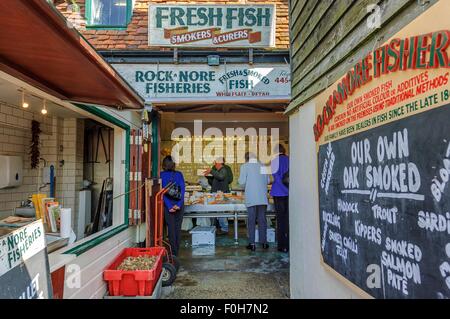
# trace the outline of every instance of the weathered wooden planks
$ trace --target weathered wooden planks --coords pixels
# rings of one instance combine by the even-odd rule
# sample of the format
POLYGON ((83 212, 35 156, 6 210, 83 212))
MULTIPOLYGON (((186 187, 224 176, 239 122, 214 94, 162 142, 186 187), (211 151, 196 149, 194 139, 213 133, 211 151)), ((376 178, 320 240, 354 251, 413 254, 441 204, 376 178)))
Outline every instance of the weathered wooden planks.
MULTIPOLYGON (((333 26, 330 31, 322 40, 318 42, 316 47, 314 48, 314 42, 308 45, 314 49, 308 54, 300 55, 298 61, 295 56, 292 65, 292 70, 295 71, 300 70, 296 75, 294 85, 310 71, 316 67, 329 53, 339 49, 339 44, 347 37, 351 38, 354 34, 354 29, 358 27, 362 29, 366 28, 366 19, 368 16, 367 9, 367 5, 373 3, 373 0, 358 0, 354 5, 349 7, 345 14, 339 19, 338 23, 333 26)), ((306 47, 304 48, 307 50, 310 48, 306 47)), ((410 1, 408 0, 399 0, 402 1, 410 1)), ((306 53, 303 50, 302 53, 306 53)))
MULTIPOLYGON (((291 39, 291 49, 292 55, 295 55, 300 47, 302 46, 319 23, 323 21, 322 16, 327 13, 332 13, 330 7, 337 4, 346 2, 349 0, 323 0, 325 1, 320 1, 314 11, 313 17, 321 17, 321 19, 308 19, 301 32, 293 33, 293 37, 291 39)), ((294 26, 293 32, 296 27, 294 26)))
POLYGON ((308 0, 291 0, 291 4, 290 9, 289 9, 291 13, 290 17, 294 18, 296 20, 291 21, 290 24, 290 29, 292 29, 292 27, 298 23, 298 20, 300 16, 300 14, 308 0))
POLYGON ((359 0, 336 0, 320 19, 314 19, 318 22, 316 28, 312 34, 309 38, 305 37, 306 41, 301 41, 296 37, 292 37, 291 44, 291 48, 292 56, 296 56, 298 59, 298 64, 305 60, 312 51, 314 49, 318 46, 324 37, 330 32, 333 27, 341 18, 347 11, 352 4, 359 0))
MULTIPOLYGON (((361 59, 370 51, 378 46, 434 4, 440 0, 431 0, 423 5, 413 0, 398 0, 394 1, 384 1, 381 4, 382 16, 382 28, 378 29, 370 29, 365 26, 365 21, 349 33, 324 59, 312 66, 306 72, 302 66, 293 72, 293 89, 292 94, 293 100, 286 112, 289 113, 296 108, 306 102, 325 89, 340 78, 345 72, 353 67, 355 63, 361 59)), ((316 49, 311 54, 316 55, 316 49)))
POLYGON ((322 1, 316 0, 307 0, 302 8, 303 9, 299 12, 297 17, 293 16, 293 20, 291 22, 291 35, 295 35, 301 33, 304 26, 313 14, 315 7, 322 1))

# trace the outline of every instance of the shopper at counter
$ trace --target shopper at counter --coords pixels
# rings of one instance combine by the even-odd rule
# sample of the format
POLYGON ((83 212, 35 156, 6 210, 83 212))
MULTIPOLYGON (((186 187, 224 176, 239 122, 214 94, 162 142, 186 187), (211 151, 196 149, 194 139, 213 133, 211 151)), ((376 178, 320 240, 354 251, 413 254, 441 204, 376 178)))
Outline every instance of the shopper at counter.
POLYGON ((258 161, 255 155, 250 153, 245 154, 246 163, 241 166, 239 179, 238 183, 245 188, 245 202, 248 213, 248 221, 247 225, 248 229, 249 244, 246 248, 255 251, 256 249, 255 238, 256 222, 258 221, 259 241, 264 249, 268 249, 270 247, 267 243, 267 223, 265 214, 267 209, 268 202, 267 191, 267 186, 269 182, 269 175, 263 174, 263 166, 258 161))
POLYGON ((162 166, 163 170, 161 173, 162 187, 166 187, 170 183, 175 183, 181 188, 181 199, 177 200, 166 195, 165 194, 163 199, 164 203, 164 212, 165 222, 168 228, 168 234, 173 256, 177 256, 179 250, 181 234, 181 229, 184 211, 184 205, 185 183, 183 174, 180 172, 175 170, 175 163, 171 156, 166 156, 163 161, 162 166))
MULTIPOLYGON (((225 159, 222 157, 220 157, 215 160, 214 165, 212 168, 206 170, 204 174, 207 178, 209 183, 211 186, 211 192, 214 193, 220 191, 226 193, 230 193, 230 186, 233 180, 233 176, 231 168, 225 164, 225 159)), ((220 229, 217 235, 227 234, 229 230, 228 219, 226 218, 218 218, 220 229)))
POLYGON ((271 195, 274 199, 275 208, 277 216, 277 236, 278 250, 282 252, 288 252, 289 250, 289 189, 283 182, 284 175, 289 172, 289 158, 286 154, 286 148, 281 144, 276 147, 275 152, 279 154, 271 161, 271 167, 273 178, 273 182, 271 191, 271 195))
POLYGON ((206 170, 204 174, 207 178, 209 183, 211 186, 211 192, 215 193, 216 192, 221 191, 225 193, 230 193, 230 185, 233 180, 233 174, 231 168, 225 164, 225 161, 223 157, 220 157, 215 160, 213 167, 206 170))

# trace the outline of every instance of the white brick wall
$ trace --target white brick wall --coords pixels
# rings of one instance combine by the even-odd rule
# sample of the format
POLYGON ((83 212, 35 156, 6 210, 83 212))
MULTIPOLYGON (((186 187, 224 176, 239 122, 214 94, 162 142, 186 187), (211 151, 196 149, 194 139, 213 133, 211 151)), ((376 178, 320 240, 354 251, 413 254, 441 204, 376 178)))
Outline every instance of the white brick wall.
MULTIPOLYGON (((0 211, 11 211, 34 193, 38 192, 42 182, 42 169, 32 169, 30 163, 29 146, 31 142, 31 121, 34 119, 40 122, 42 132, 40 136, 41 144, 41 157, 47 161, 47 165, 54 165, 56 172, 56 197, 66 207, 70 207, 76 213, 78 199, 77 192, 81 185, 83 174, 83 134, 82 120, 73 118, 57 118, 50 115, 44 116, 38 113, 34 113, 30 110, 24 110, 16 106, 4 104, 0 100, 0 155, 18 155, 23 157, 24 165, 23 175, 24 173, 23 185, 16 188, 0 190, 0 211), (62 159, 66 164, 61 168, 59 164, 62 159), (60 145, 64 146, 61 153, 60 145)), ((39 192, 50 194, 48 185, 39 192)), ((42 168, 45 163, 41 162, 40 167, 42 168)))
MULTIPOLYGON (((78 211, 78 191, 81 187, 83 178, 83 158, 84 136, 84 124, 82 120, 74 118, 69 119, 64 119, 63 124, 58 127, 58 128, 62 133, 57 144, 63 146, 63 153, 59 152, 59 158, 64 160, 64 165, 59 172, 62 182, 59 186, 61 191, 57 192, 58 200, 62 203, 64 207, 68 207, 72 208, 72 221, 73 229, 77 229, 77 221, 74 213, 78 211)), ((60 149, 58 145, 56 149, 60 149)))

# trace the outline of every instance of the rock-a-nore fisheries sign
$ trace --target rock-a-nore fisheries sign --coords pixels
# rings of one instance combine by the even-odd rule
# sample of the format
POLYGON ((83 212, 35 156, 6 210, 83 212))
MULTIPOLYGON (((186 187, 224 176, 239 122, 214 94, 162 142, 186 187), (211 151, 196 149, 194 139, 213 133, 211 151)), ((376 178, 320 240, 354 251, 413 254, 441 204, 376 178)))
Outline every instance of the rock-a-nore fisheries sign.
POLYGON ((136 91, 148 102, 159 103, 193 102, 202 100, 215 101, 276 100, 290 100, 290 68, 288 64, 255 64, 251 66, 244 64, 230 64, 211 67, 207 65, 191 64, 182 64, 178 65, 166 64, 155 65, 151 64, 113 64, 113 66, 136 91))
POLYGON ((204 5, 197 4, 193 5, 149 5, 149 46, 179 46, 202 47, 273 47, 275 43, 276 10, 274 4, 262 5, 253 4, 245 5, 204 5))
POLYGON ((0 238, 0 299, 42 299, 51 298, 52 294, 50 272, 46 247, 44 227, 41 221, 37 221, 15 230, 0 238))

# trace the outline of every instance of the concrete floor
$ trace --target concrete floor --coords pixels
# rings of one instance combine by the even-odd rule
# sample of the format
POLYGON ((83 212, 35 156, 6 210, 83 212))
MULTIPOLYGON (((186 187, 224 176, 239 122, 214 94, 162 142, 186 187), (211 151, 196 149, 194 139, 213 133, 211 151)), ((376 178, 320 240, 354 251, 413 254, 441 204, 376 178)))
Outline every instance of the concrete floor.
POLYGON ((239 229, 240 235, 239 245, 235 245, 232 233, 232 224, 230 224, 230 234, 226 236, 216 236, 216 245, 207 247, 192 247, 190 234, 183 231, 183 240, 179 256, 181 266, 174 285, 163 289, 163 299, 242 299, 253 298, 276 299, 289 298, 289 258, 287 254, 282 254, 277 251, 275 243, 271 244, 270 249, 266 251, 259 247, 255 253, 246 249, 247 242, 245 225, 241 225, 239 229))

